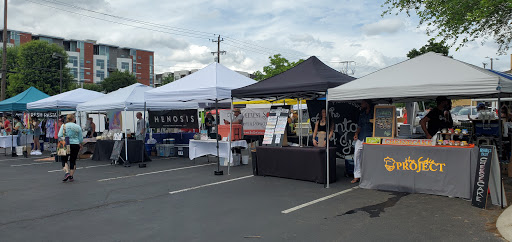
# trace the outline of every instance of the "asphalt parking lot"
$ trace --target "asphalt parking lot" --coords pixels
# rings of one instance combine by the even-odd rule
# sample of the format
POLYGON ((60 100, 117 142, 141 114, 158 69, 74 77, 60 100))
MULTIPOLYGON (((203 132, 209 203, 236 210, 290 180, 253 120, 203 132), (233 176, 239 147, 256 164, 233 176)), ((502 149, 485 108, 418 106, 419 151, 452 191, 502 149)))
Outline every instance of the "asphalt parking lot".
POLYGON ((45 157, 17 158, 0 156, 0 236, 3 241, 197 241, 235 241, 250 240, 273 241, 425 241, 503 241, 492 229, 493 219, 463 199, 420 194, 410 194, 360 189, 348 181, 352 179, 343 177, 343 164, 337 164, 338 180, 328 189, 317 183, 270 177, 252 176, 251 165, 232 167, 229 176, 224 166, 224 176, 213 176, 216 163, 209 163, 203 158, 192 161, 183 158, 155 159, 145 168, 113 166, 108 162, 79 160, 74 183, 63 183, 60 163, 36 160, 45 157), (322 198, 326 199, 303 207, 299 206, 322 198))

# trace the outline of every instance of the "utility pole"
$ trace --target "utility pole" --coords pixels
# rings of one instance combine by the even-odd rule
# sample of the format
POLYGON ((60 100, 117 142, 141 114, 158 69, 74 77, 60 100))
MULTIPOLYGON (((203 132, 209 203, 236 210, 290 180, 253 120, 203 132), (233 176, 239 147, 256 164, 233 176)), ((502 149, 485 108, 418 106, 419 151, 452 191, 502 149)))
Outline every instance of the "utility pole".
POLYGON ((498 58, 486 57, 484 57, 490 59, 490 70, 493 70, 493 60, 500 60, 498 58))
POLYGON ((5 99, 6 82, 7 70, 7 66, 6 62, 7 56, 7 9, 7 0, 4 0, 4 19, 3 38, 3 42, 2 63, 2 75, 1 84, 0 86, 1 90, 0 99, 3 100, 5 99))
POLYGON ((333 61, 333 63, 338 63, 342 65, 340 72, 344 74, 348 74, 353 75, 355 72, 355 68, 351 68, 351 65, 355 65, 355 61, 333 61), (350 71, 352 73, 349 73, 349 69, 350 71))
POLYGON ((225 51, 220 51, 220 42, 225 40, 220 38, 220 35, 219 35, 217 40, 212 40, 212 42, 217 42, 218 47, 217 52, 210 52, 214 55, 217 54, 217 63, 220 63, 220 56, 221 54, 225 54, 227 52, 225 51))

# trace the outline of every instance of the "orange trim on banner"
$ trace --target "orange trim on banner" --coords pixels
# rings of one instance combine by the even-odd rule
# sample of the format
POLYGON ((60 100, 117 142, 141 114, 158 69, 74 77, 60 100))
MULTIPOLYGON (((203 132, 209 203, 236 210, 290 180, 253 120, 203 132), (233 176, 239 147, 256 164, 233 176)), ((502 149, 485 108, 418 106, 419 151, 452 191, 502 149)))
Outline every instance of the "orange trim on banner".
POLYGON ((411 146, 418 147, 416 146, 423 147, 439 147, 456 148, 474 148, 475 146, 474 144, 470 144, 467 146, 450 146, 440 145, 432 146, 414 145, 405 145, 387 144, 378 144, 364 143, 362 144, 369 145, 381 145, 398 146, 411 146))

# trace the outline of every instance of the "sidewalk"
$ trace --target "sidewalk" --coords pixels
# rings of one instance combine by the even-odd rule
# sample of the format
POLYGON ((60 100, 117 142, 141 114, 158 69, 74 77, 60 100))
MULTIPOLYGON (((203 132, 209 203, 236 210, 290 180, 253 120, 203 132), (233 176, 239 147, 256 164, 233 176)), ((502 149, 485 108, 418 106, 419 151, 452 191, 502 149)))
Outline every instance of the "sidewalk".
POLYGON ((499 217, 496 223, 496 226, 502 237, 509 241, 512 241, 512 206, 509 206, 499 217))

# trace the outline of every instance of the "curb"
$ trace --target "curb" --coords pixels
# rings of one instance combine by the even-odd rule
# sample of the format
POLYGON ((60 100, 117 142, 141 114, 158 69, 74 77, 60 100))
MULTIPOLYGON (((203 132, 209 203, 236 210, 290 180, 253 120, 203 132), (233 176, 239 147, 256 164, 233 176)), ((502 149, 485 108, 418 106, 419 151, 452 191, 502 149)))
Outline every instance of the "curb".
POLYGON ((512 241, 512 207, 509 206, 498 218, 497 223, 496 221, 496 226, 502 237, 508 241, 512 241))

